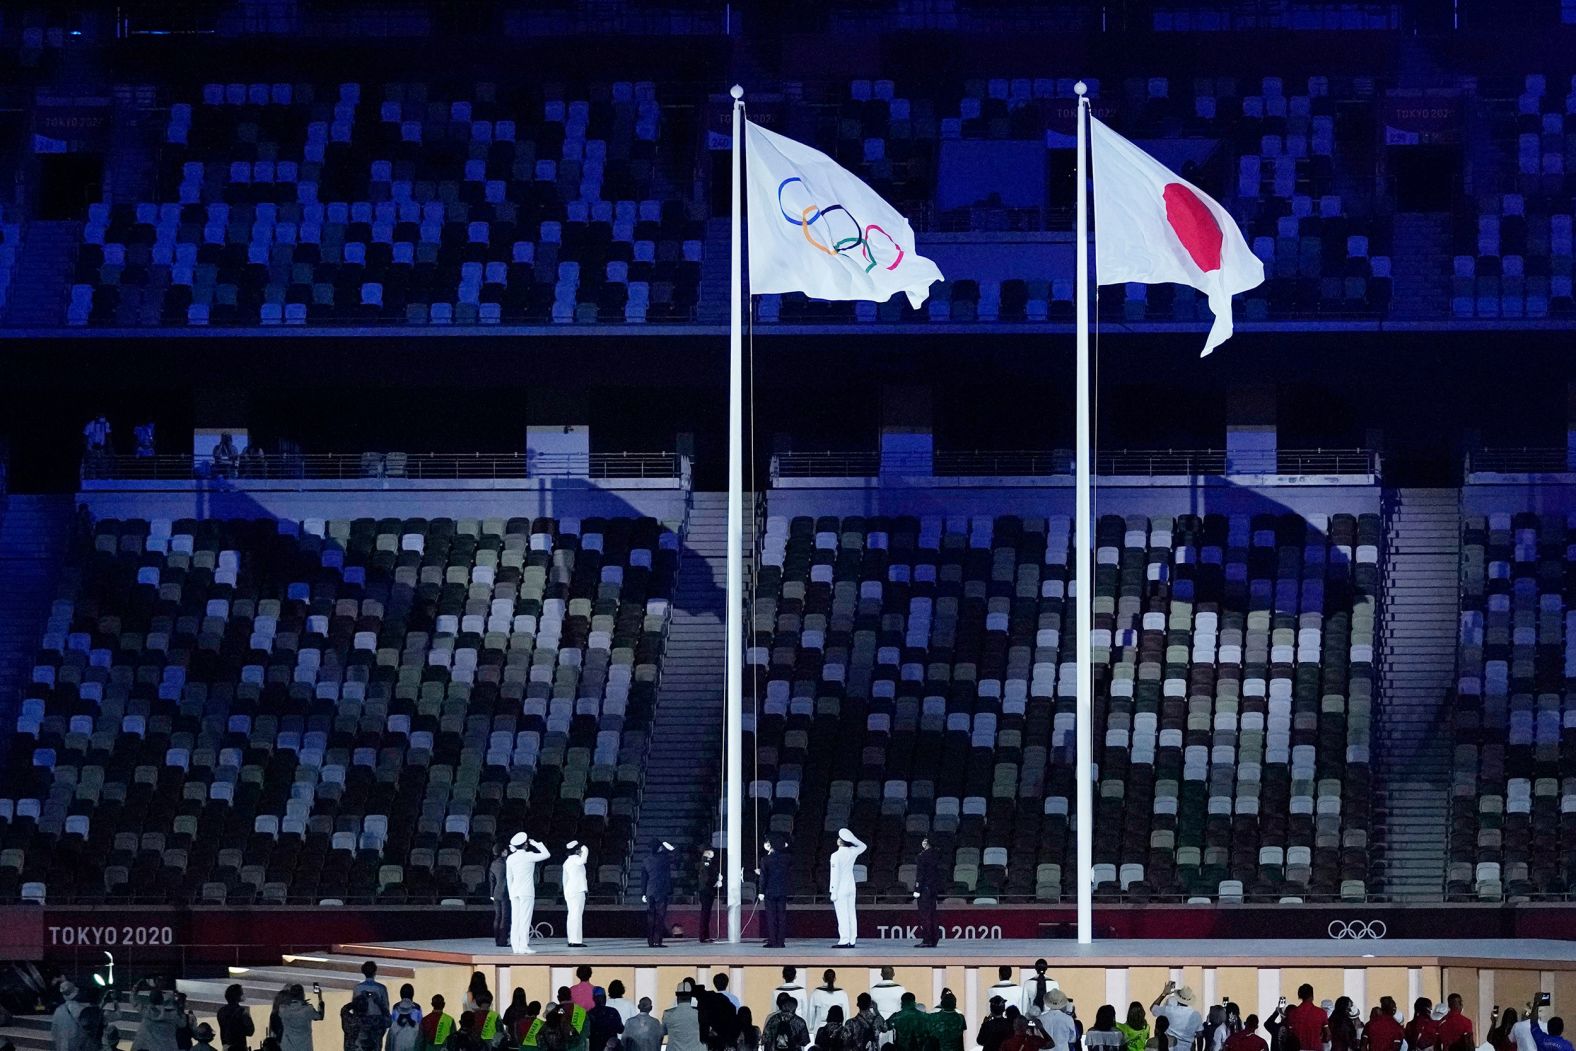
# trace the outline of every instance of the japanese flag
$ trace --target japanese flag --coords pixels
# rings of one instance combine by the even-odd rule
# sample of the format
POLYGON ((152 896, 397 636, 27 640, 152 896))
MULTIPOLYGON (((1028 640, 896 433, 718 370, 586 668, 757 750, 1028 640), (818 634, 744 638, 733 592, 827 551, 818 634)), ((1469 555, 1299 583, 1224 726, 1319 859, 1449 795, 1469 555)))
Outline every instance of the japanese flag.
POLYGON ((1202 352, 1205 356, 1233 334, 1231 296, 1262 284, 1264 277, 1263 263, 1253 254, 1234 220, 1222 206, 1091 115, 1091 130, 1097 281, 1100 285, 1127 283, 1181 283, 1205 292, 1215 319, 1202 352))

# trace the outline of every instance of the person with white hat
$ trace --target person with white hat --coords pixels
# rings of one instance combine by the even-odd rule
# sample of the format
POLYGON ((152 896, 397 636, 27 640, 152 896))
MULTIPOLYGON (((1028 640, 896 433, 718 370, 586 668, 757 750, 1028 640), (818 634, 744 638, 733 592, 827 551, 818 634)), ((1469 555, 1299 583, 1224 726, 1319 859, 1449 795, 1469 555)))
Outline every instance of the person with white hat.
POLYGON ((857 882, 854 869, 855 861, 868 847, 848 829, 842 827, 838 832, 838 844, 830 858, 830 894, 836 913, 838 928, 838 943, 832 948, 851 949, 856 948, 857 934, 857 919, 856 904, 857 882))
POLYGON ((1197 997, 1192 988, 1185 985, 1179 987, 1175 981, 1168 981, 1163 991, 1150 1007, 1158 1015, 1163 1015, 1169 1020, 1168 1032, 1178 1049, 1190 1049, 1203 1025, 1203 1019, 1196 1007, 1197 997))
POLYGON ((507 885, 509 893, 511 926, 510 944, 513 954, 526 954, 535 952, 529 946, 535 899, 535 866, 551 855, 544 844, 533 842, 524 831, 514 835, 510 842, 510 852, 506 860, 507 885))
POLYGON ((642 865, 642 901, 647 907, 647 934, 649 947, 662 947, 667 930, 666 913, 672 890, 672 861, 675 848, 668 841, 659 841, 642 865))
POLYGON ((1081 1027, 1076 1019, 1073 1001, 1058 987, 1048 991, 1045 997, 1043 1010, 1036 1017, 1045 1034, 1052 1042, 1051 1046, 1059 1051, 1072 1051, 1079 1042, 1081 1027))
POLYGON ((566 847, 569 853, 562 865, 562 884, 567 912, 566 923, 567 946, 571 948, 584 948, 583 929, 583 918, 588 890, 586 866, 590 847, 571 840, 566 847))

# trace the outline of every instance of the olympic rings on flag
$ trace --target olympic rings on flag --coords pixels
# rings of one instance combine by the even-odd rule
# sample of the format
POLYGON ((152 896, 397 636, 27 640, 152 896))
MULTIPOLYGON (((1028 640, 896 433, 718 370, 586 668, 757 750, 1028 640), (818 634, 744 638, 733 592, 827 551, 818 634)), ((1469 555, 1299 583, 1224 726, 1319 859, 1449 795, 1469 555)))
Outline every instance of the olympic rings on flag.
POLYGON ((803 207, 795 217, 783 199, 790 184, 797 183, 808 193, 809 186, 802 177, 793 176, 781 181, 777 191, 777 204, 785 221, 801 230, 807 242, 816 250, 836 258, 842 258, 857 248, 863 260, 863 272, 867 273, 879 266, 888 271, 896 270, 907 252, 890 234, 877 224, 862 225, 844 205, 835 203, 824 206, 812 203, 803 207), (882 236, 895 254, 890 263, 885 265, 876 257, 872 233, 882 236), (830 233, 835 213, 841 213, 850 226, 838 235, 830 233), (826 218, 824 241, 812 233, 811 226, 826 218))
POLYGON ((1328 935, 1333 939, 1372 940, 1383 939, 1387 934, 1387 926, 1383 920, 1366 921, 1362 920, 1347 921, 1335 920, 1328 925, 1328 935))

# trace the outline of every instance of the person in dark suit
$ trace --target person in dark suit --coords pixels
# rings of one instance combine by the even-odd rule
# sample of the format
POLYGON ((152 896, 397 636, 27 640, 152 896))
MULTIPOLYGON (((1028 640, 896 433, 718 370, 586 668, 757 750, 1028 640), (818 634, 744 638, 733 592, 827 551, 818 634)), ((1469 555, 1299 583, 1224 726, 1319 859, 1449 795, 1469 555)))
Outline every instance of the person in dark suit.
POLYGON ((918 911, 919 926, 917 947, 933 948, 937 946, 940 934, 937 919, 937 904, 942 889, 942 885, 939 855, 926 836, 921 842, 921 851, 917 857, 914 894, 918 911))
POLYGON ((768 839, 763 846, 765 854, 756 873, 759 878, 758 898, 766 904, 763 922, 766 948, 784 948, 787 934, 786 919, 787 913, 786 904, 791 888, 791 861, 784 842, 768 839))
POLYGON ((666 928, 666 913, 672 890, 672 856, 675 848, 669 843, 664 841, 657 844, 645 861, 642 870, 642 901, 647 907, 647 927, 648 947, 662 947, 666 928))
POLYGON ((739 1034, 739 1025, 736 1007, 724 992, 697 987, 694 994, 697 1009, 700 1034, 703 1045, 710 1051, 728 1051, 734 1047, 739 1034))
POLYGON ((708 846, 702 853, 697 872, 697 890, 700 908, 699 939, 700 943, 709 943, 713 941, 712 921, 719 890, 721 886, 720 863, 717 852, 708 846))
POLYGON ((510 945, 510 930, 511 926, 509 893, 507 884, 506 859, 508 848, 506 843, 500 843, 488 870, 488 889, 494 905, 494 933, 496 946, 503 947, 510 945))

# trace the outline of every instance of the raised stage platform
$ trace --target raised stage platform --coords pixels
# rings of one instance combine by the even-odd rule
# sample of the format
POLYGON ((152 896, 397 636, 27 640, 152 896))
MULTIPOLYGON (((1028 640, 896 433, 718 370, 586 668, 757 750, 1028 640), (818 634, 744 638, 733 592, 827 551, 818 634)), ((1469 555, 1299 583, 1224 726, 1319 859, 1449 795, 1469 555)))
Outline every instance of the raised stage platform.
POLYGON ((1310 981, 1321 999, 1349 995, 1366 1010, 1387 994, 1408 1007, 1416 997, 1461 993, 1469 1015, 1486 1018, 1493 1005, 1523 1004, 1541 990, 1551 993, 1555 1009, 1576 1012, 1576 942, 1548 940, 1435 940, 1368 938, 1217 941, 1171 940, 1103 941, 1087 947, 1068 941, 1002 939, 946 942, 938 949, 919 949, 906 942, 872 941, 854 950, 833 950, 824 940, 792 942, 786 950, 764 949, 757 940, 736 945, 675 940, 662 950, 628 939, 592 939, 585 950, 570 950, 558 939, 537 941, 534 955, 517 956, 479 939, 359 942, 335 944, 333 953, 388 961, 417 974, 419 995, 462 993, 472 970, 483 970, 495 990, 522 986, 536 999, 572 983, 575 966, 591 964, 598 986, 621 979, 633 999, 649 995, 659 1010, 673 1003, 673 991, 685 976, 708 981, 716 969, 728 970, 732 990, 763 1020, 785 965, 798 967, 800 983, 814 987, 829 967, 852 998, 878 980, 880 967, 894 966, 897 980, 926 1004, 935 1004, 943 988, 953 989, 967 1018, 979 1020, 1000 966, 1012 967, 1014 980, 1021 980, 1039 956, 1050 961, 1050 973, 1089 1019, 1101 1003, 1150 1002, 1169 979, 1193 986, 1207 1004, 1230 998, 1247 1010, 1268 1014, 1282 994, 1294 999, 1297 986, 1310 981))

